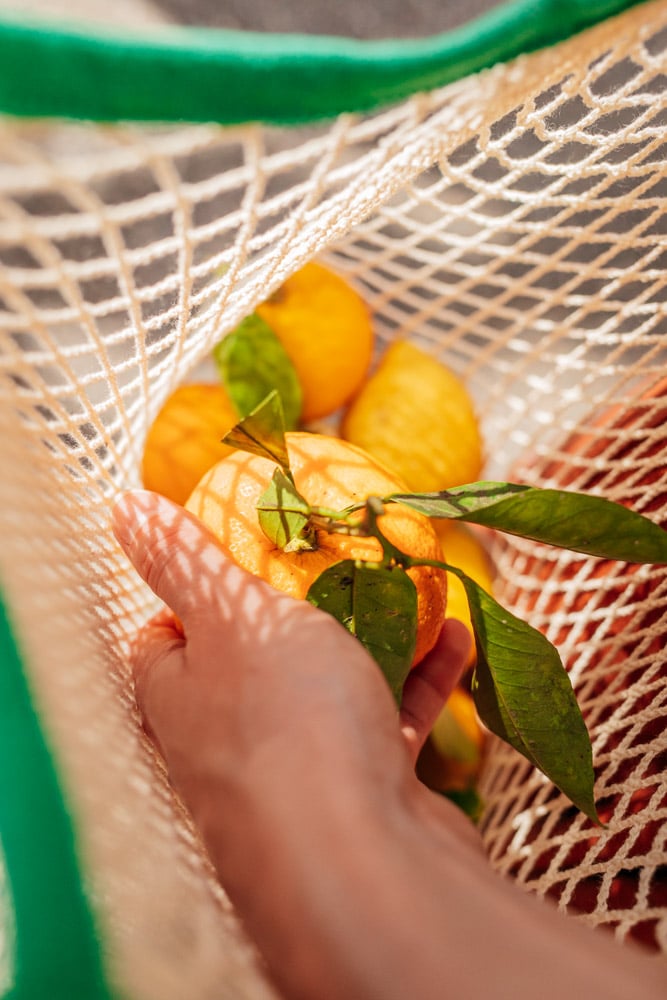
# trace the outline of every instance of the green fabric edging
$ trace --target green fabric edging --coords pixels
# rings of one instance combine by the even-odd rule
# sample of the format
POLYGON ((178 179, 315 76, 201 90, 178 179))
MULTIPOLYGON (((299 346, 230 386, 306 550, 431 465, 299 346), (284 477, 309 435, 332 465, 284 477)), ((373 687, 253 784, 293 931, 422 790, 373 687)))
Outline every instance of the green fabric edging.
POLYGON ((13 986, 7 998, 13 1000, 111 1000, 113 995, 105 980, 93 919, 85 896, 77 861, 74 831, 58 783, 55 770, 31 701, 19 655, 4 608, 0 599, 0 761, 0 842, 8 872, 15 929, 13 986))
POLYGON ((238 123, 254 121, 292 125, 331 117, 344 112, 362 112, 401 100, 413 93, 433 89, 497 63, 552 44, 636 4, 642 0, 512 0, 450 32, 421 40, 362 41, 333 37, 177 28, 115 36, 79 28, 0 20, 0 111, 20 116, 57 117, 103 121, 133 120, 238 123))

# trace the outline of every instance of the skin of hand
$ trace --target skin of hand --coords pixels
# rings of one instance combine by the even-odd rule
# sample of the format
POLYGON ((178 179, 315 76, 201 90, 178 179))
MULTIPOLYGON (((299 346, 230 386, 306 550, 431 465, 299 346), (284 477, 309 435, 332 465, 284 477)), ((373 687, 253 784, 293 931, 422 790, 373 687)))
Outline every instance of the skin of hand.
POLYGON ((441 707, 465 665, 471 639, 462 623, 449 619, 433 652, 408 676, 400 713, 377 666, 360 644, 328 614, 278 592, 233 564, 205 528, 183 509, 155 494, 139 491, 122 496, 112 511, 115 536, 143 579, 166 606, 137 636, 131 656, 137 701, 148 732, 164 758, 171 781, 191 813, 222 882, 283 996, 298 1000, 475 998, 562 1000, 564 993, 608 1000, 661 996, 661 972, 655 961, 590 932, 497 877, 486 864, 475 829, 457 808, 421 785, 414 774, 415 760, 441 707))

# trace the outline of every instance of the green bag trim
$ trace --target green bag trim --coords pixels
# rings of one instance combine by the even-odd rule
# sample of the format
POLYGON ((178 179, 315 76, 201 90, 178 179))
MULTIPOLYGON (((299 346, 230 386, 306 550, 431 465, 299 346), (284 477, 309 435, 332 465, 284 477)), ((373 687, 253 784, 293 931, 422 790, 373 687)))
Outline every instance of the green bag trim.
POLYGON ((526 52, 552 45, 583 29, 637 4, 641 0, 512 0, 456 29, 427 39, 364 41, 334 37, 164 27, 150 33, 113 36, 80 27, 0 20, 0 111, 20 116, 116 121, 120 120, 210 122, 233 124, 255 121, 292 125, 331 117, 344 112, 362 112, 399 101, 416 92, 430 90, 526 52))
POLYGON ((4 607, 0 598, 0 761, 0 843, 7 869, 15 927, 13 987, 7 997, 16 1000, 107 1000, 114 996, 105 979, 93 917, 85 894, 78 864, 75 832, 40 724, 30 696, 21 660, 4 607))

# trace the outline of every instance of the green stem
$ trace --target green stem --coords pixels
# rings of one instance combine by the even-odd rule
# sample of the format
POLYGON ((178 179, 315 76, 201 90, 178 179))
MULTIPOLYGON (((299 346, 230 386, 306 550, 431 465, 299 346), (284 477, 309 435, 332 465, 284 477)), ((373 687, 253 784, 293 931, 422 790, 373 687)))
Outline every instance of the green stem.
MULTIPOLYGON (((329 508, 313 506, 309 508, 309 523, 313 528, 329 532, 377 538, 382 547, 383 555, 382 566, 399 566, 405 569, 417 566, 430 566, 451 572, 461 578, 465 577, 464 572, 444 561, 413 558, 392 544, 381 531, 377 522, 384 513, 384 505, 393 502, 390 498, 370 496, 363 502, 338 511, 329 508), (352 516, 360 511, 364 511, 364 517, 360 520, 351 521, 352 516)), ((303 508, 285 506, 277 507, 258 504, 257 509, 261 511, 280 511, 284 513, 303 514, 303 508)), ((292 482, 291 473, 287 473, 292 482)))
POLYGON ((311 507, 312 513, 336 522, 348 522, 352 514, 364 509, 365 503, 360 505, 356 505, 352 508, 346 508, 342 511, 338 511, 328 508, 315 506, 311 507))
POLYGON ((365 513, 361 523, 362 530, 365 535, 377 538, 381 545, 383 553, 382 564, 387 567, 398 566, 405 568, 410 558, 388 540, 379 527, 377 522, 384 512, 384 502, 381 498, 370 496, 365 503, 365 513))
POLYGON ((415 558, 405 555, 403 564, 407 567, 424 566, 428 566, 445 570, 452 573, 461 579, 465 579, 466 575, 462 570, 450 564, 443 561, 415 558))

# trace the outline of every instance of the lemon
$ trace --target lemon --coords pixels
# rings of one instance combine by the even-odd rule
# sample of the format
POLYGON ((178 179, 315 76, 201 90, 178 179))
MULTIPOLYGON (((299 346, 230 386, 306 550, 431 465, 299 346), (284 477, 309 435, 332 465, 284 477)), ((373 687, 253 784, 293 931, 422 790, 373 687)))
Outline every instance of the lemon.
MULTIPOLYGON (((432 519, 433 524, 441 544, 444 561, 461 569, 488 593, 492 593, 493 583, 493 569, 491 561, 482 543, 465 524, 454 521, 432 519)), ((455 618, 462 621, 472 633, 472 625, 467 596, 462 581, 452 573, 447 573, 447 600, 446 617, 455 618)), ((476 660, 476 654, 473 646, 469 666, 476 660)))
POLYGON ((451 694, 431 732, 431 739, 435 748, 441 756, 453 762, 472 768, 479 764, 484 738, 484 732, 479 722, 476 710, 471 695, 461 687, 457 687, 451 694))
MULTIPOLYGON (((483 762, 486 737, 486 731, 480 722, 471 696, 467 690, 460 686, 453 691, 438 718, 422 750, 417 763, 417 773, 420 780, 430 788, 446 794, 472 792, 475 788, 483 762)), ((473 794, 476 805, 472 812, 476 814, 479 801, 473 794)))
POLYGON ((433 357, 404 339, 395 342, 387 349, 377 369, 367 380, 345 414, 341 426, 341 433, 344 438, 367 451, 399 476, 412 492, 438 491, 478 480, 482 467, 482 441, 472 400, 464 384, 455 374, 433 357))

